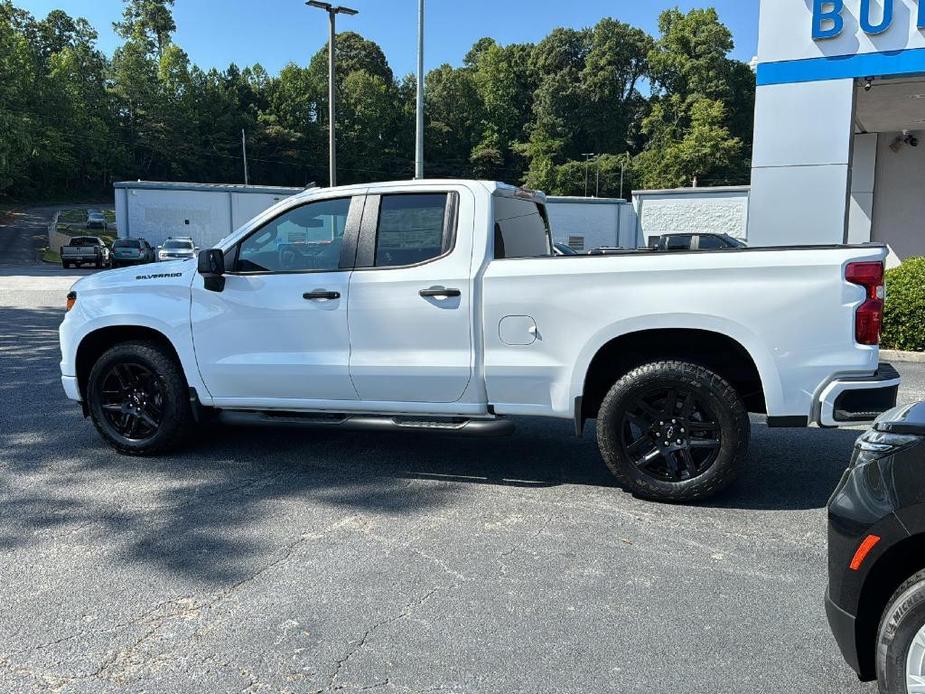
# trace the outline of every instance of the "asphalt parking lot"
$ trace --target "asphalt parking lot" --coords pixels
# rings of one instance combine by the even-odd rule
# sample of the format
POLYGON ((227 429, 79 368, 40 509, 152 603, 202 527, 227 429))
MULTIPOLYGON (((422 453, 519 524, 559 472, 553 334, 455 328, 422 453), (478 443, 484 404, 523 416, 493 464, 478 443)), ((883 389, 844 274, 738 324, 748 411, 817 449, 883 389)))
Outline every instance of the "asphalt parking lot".
MULTIPOLYGON (((874 692, 844 666, 826 626, 822 599, 825 586, 825 503, 848 460, 856 431, 770 430, 756 422, 746 477, 720 498, 697 506, 666 506, 640 501, 612 485, 590 432, 577 441, 568 422, 521 419, 514 437, 492 442, 429 436, 217 427, 204 429, 188 450, 168 457, 133 460, 108 449, 60 389, 56 331, 74 271, 30 265, 0 267, 0 689, 4 691, 263 692, 643 692, 874 692)), ((924 365, 896 364, 905 378, 902 401, 925 398, 924 365)))

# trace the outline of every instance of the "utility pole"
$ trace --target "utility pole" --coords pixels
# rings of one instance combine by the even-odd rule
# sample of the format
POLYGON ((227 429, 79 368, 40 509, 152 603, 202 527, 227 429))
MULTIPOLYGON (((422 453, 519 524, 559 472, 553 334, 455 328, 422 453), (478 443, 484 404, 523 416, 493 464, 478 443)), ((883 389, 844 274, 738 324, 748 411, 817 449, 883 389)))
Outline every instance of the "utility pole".
POLYGON ((597 157, 596 162, 597 165, 596 170, 596 176, 595 197, 599 197, 600 170, 600 164, 601 162, 600 157, 597 157))
POLYGON ((244 181, 246 187, 249 184, 248 167, 247 159, 246 140, 245 130, 242 128, 241 134, 242 138, 243 163, 244 167, 244 181))
POLYGON ((585 157, 586 168, 585 187, 584 197, 588 197, 589 177, 589 167, 591 158, 595 156, 595 153, 584 153, 581 155, 585 157))
POLYGON ((626 164, 626 160, 625 157, 621 163, 620 193, 620 198, 625 200, 624 193, 624 183, 626 164))
POLYGON ((336 67, 335 45, 336 39, 336 15, 341 14, 352 16, 359 14, 357 10, 340 6, 333 6, 329 3, 316 0, 308 0, 305 5, 324 10, 329 14, 329 83, 328 87, 329 95, 329 153, 330 187, 336 187, 336 158, 335 95, 336 87, 335 83, 336 67))
POLYGON ((424 47, 425 0, 419 0, 418 11, 418 44, 417 67, 416 144, 415 165, 415 179, 424 179, 424 47))

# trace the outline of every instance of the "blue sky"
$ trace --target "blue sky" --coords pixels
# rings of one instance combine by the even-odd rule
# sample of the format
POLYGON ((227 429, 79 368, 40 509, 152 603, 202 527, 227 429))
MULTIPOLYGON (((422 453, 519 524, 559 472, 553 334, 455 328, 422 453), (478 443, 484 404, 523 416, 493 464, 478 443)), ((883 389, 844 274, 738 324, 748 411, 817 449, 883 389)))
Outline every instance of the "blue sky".
MULTIPOLYGON (((458 65, 472 44, 482 36, 491 36, 502 43, 538 41, 556 26, 581 27, 592 25, 607 15, 656 33, 658 14, 665 8, 677 6, 683 10, 713 5, 733 32, 736 44, 734 56, 747 62, 757 51, 758 0, 671 1, 667 0, 428 0, 426 64, 428 70, 443 63, 458 65)), ((178 27, 175 39, 199 66, 225 68, 231 61, 243 66, 260 62, 272 75, 290 61, 303 64, 326 42, 327 18, 323 12, 305 7, 302 0, 176 0, 174 13, 178 27)), ((417 0, 339 0, 361 12, 357 17, 340 17, 338 30, 354 30, 380 44, 397 76, 414 71, 417 0)), ((122 3, 118 0, 13 0, 15 4, 41 17, 57 7, 72 15, 86 17, 100 33, 100 48, 110 55, 119 42, 110 25, 121 16, 122 3)))

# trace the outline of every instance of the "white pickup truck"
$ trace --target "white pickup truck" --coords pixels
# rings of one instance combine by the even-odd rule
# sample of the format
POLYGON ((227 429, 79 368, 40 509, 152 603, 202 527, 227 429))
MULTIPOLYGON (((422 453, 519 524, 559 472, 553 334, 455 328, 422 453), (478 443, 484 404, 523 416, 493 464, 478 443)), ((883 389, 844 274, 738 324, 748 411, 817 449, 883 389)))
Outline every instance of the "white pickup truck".
POLYGON ((511 416, 541 416, 573 420, 579 436, 587 419, 596 419, 600 452, 619 482, 640 496, 664 500, 702 499, 728 485, 744 465, 750 432, 749 412, 765 414, 770 426, 835 426, 868 422, 895 403, 900 376, 878 360, 885 248, 880 245, 720 250, 655 254, 644 251, 598 256, 553 256, 543 194, 500 184, 474 181, 418 181, 311 190, 280 202, 195 259, 99 273, 78 282, 68 296, 68 311, 60 329, 62 382, 68 397, 81 402, 105 441, 127 454, 154 454, 176 445, 207 414, 341 428, 422 430, 486 436, 511 432, 511 416))

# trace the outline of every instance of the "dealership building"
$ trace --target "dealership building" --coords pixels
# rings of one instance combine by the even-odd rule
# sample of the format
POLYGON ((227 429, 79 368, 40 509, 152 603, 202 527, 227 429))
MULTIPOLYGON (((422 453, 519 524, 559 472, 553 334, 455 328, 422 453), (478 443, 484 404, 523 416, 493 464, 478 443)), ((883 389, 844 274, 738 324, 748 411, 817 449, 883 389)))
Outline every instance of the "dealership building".
POLYGON ((748 242, 754 246, 792 244, 886 242, 900 259, 925 253, 925 0, 761 0, 753 163, 748 215, 748 242))

